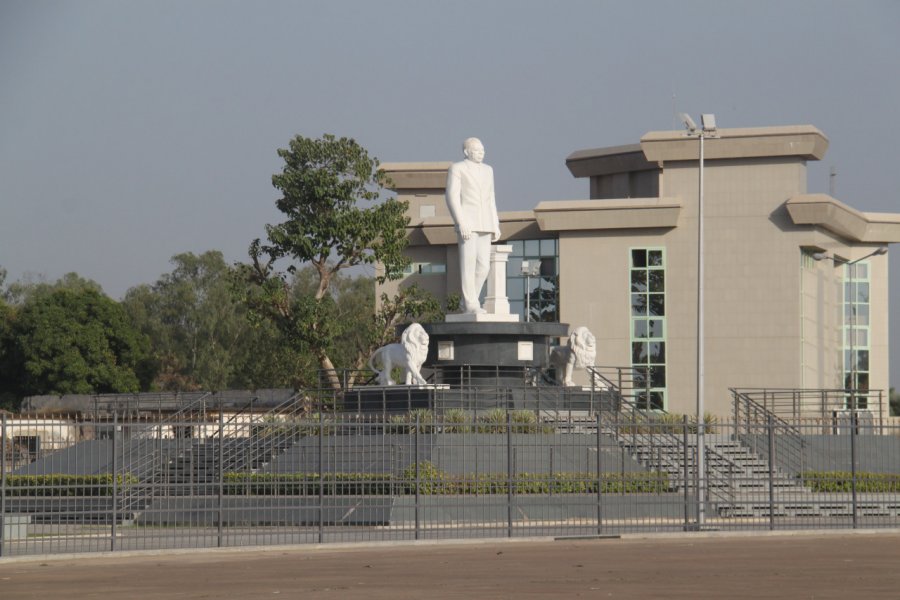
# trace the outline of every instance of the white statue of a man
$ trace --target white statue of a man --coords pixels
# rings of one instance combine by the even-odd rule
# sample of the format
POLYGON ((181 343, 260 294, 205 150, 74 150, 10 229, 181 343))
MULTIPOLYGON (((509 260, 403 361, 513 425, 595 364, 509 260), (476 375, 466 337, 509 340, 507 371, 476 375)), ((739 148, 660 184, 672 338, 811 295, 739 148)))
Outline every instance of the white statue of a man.
POLYGON ((465 160, 452 164, 449 170, 446 188, 446 201, 457 231, 461 278, 461 289, 465 313, 485 313, 479 302, 479 296, 488 276, 490 265, 491 242, 497 242, 501 236, 495 199, 493 172, 491 167, 483 163, 484 148, 480 140, 474 137, 464 140, 463 147, 465 160))

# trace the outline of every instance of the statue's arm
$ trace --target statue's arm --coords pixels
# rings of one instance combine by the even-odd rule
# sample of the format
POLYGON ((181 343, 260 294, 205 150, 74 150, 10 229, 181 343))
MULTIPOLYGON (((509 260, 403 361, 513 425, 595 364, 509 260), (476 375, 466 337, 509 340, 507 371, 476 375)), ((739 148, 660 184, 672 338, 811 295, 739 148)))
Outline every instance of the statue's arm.
POLYGON ((465 240, 469 239, 471 232, 463 213, 461 205, 461 185, 462 187, 461 175, 457 166, 454 164, 449 168, 445 193, 447 205, 460 236, 465 240))

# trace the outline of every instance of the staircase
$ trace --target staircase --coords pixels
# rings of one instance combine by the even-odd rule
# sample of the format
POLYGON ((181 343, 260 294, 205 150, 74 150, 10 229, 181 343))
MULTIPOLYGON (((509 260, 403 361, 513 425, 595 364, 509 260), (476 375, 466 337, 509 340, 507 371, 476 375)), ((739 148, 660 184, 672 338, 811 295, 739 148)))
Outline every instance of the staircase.
MULTIPOLYGON (((784 513, 809 511, 814 495, 806 488, 795 474, 773 465, 771 475, 768 456, 762 456, 733 436, 707 433, 704 437, 705 453, 705 484, 708 502, 721 517, 769 516, 769 499, 774 496, 777 504, 776 510, 784 513), (779 498, 790 498, 789 502, 780 502, 779 498)), ((613 414, 601 414, 601 426, 606 433, 612 436, 623 450, 649 470, 666 473, 670 491, 676 492, 697 487, 697 444, 696 425, 675 421, 664 411, 643 409, 635 400, 635 393, 618 387, 624 383, 621 374, 614 380, 595 370, 590 375, 596 380, 602 381, 605 388, 617 396, 620 410, 613 414)), ((792 448, 799 438, 787 430, 792 448)))

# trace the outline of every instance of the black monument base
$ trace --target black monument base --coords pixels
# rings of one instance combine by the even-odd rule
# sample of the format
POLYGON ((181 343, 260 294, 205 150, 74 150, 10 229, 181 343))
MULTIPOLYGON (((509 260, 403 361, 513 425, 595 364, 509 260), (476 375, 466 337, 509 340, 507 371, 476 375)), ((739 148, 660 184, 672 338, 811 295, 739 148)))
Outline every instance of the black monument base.
POLYGON ((451 388, 468 387, 519 387, 536 383, 532 379, 547 368, 550 350, 561 338, 569 334, 569 324, 537 322, 518 323, 500 322, 445 322, 422 324, 431 339, 425 365, 435 372, 434 384, 448 384, 451 388))

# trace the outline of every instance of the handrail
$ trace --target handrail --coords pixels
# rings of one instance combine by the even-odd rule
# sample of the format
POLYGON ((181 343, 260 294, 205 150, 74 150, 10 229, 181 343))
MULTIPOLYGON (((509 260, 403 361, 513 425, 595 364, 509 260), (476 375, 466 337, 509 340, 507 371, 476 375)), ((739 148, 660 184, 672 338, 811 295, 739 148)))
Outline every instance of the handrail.
MULTIPOLYGON (((618 410, 612 415, 601 411, 601 422, 616 440, 634 448, 642 446, 656 447, 674 447, 679 460, 686 460, 688 464, 688 478, 696 478, 697 463, 696 452, 685 446, 682 433, 685 425, 669 422, 666 410, 649 410, 638 406, 634 393, 625 395, 621 385, 634 383, 633 368, 615 367, 616 382, 599 370, 611 367, 587 367, 593 388, 599 381, 606 390, 616 396, 618 410), (621 412, 630 412, 630 419, 623 423, 618 420, 621 412), (623 441, 622 429, 631 434, 630 443, 623 441)), ((704 446, 704 453, 709 458, 716 458, 716 464, 729 464, 728 473, 724 474, 709 466, 714 462, 707 459, 706 485, 708 497, 727 502, 733 501, 732 476, 735 467, 733 461, 717 452, 712 447, 704 446)), ((684 469, 672 460, 673 453, 669 450, 664 457, 660 451, 657 456, 658 468, 666 467, 675 476, 674 480, 679 481, 684 478, 684 469)), ((689 484, 684 480, 683 485, 689 484)))
POLYGON ((734 407, 734 439, 740 439, 742 426, 741 421, 742 413, 745 419, 744 431, 754 451, 764 454, 768 454, 768 445, 758 445, 759 429, 766 431, 770 427, 774 427, 779 434, 778 439, 780 451, 775 459, 781 468, 799 476, 804 470, 805 459, 804 454, 806 444, 799 429, 767 407, 765 401, 761 404, 750 395, 751 390, 730 388, 732 394, 734 407))
MULTIPOLYGON (((138 483, 131 485, 122 498, 121 513, 124 514, 131 510, 139 503, 154 495, 156 491, 154 484, 160 483, 161 471, 174 458, 168 453, 149 451, 147 447, 156 444, 162 444, 162 435, 154 437, 144 438, 137 447, 130 450, 131 454, 143 457, 143 460, 129 467, 130 474, 138 478, 138 483)), ((183 422, 182 418, 199 407, 203 408, 202 414, 205 414, 206 401, 214 392, 205 392, 188 404, 182 407, 177 411, 154 423, 149 427, 158 429, 161 433, 161 427, 168 425, 176 425, 183 422)))
MULTIPOLYGON (((274 449, 282 447, 284 443, 289 441, 294 434, 290 421, 304 410, 296 401, 306 393, 302 389, 272 409, 260 415, 263 420, 258 424, 271 426, 280 433, 276 436, 267 436, 261 445, 253 432, 253 428, 255 424, 251 422, 246 446, 235 445, 226 453, 223 449, 222 469, 229 471, 240 471, 249 466, 255 465, 260 458, 274 449)), ((219 434, 211 435, 207 439, 214 440, 219 434)))

